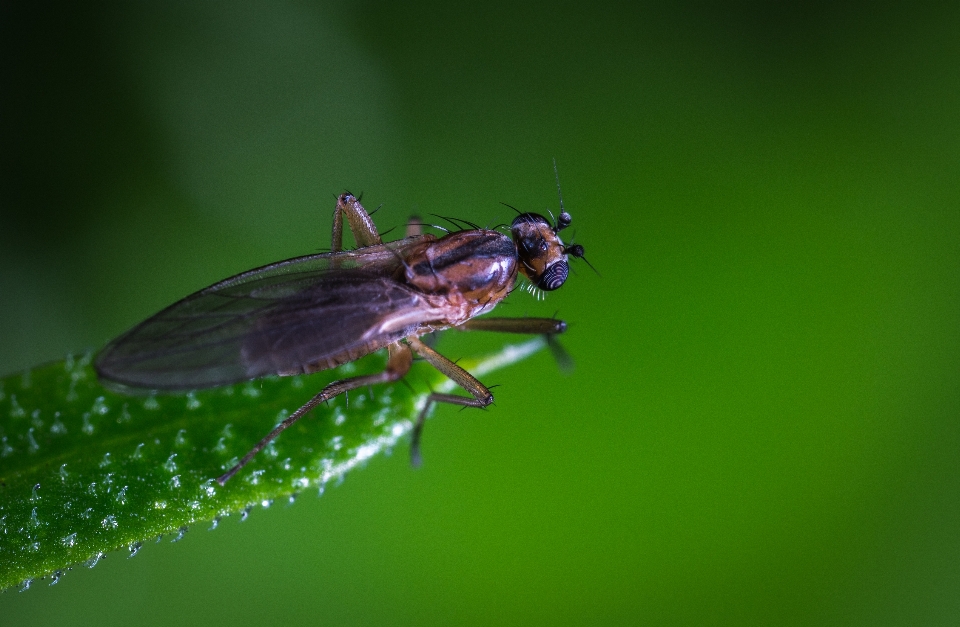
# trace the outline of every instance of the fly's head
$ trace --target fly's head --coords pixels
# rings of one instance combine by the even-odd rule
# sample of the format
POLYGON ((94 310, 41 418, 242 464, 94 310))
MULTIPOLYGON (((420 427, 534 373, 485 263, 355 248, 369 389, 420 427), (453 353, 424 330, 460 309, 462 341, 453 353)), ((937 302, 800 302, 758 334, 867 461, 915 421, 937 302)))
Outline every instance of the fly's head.
POLYGON ((511 224, 511 233, 516 246, 520 263, 519 269, 536 287, 545 291, 557 290, 564 283, 569 274, 568 255, 583 258, 584 248, 579 245, 565 246, 558 236, 559 232, 571 224, 571 215, 562 210, 555 224, 551 224, 544 216, 534 213, 524 213, 517 216, 511 224))

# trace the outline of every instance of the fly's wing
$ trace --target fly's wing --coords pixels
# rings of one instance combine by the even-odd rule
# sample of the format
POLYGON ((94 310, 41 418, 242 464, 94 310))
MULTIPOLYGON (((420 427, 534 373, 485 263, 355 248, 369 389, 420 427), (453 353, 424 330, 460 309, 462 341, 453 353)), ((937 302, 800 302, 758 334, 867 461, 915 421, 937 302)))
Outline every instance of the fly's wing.
POLYGON ((220 282, 183 299, 140 324, 107 345, 96 358, 95 368, 102 379, 137 388, 168 390, 187 390, 222 385, 269 375, 311 371, 353 359, 414 333, 423 315, 430 316, 420 293, 390 278, 401 270, 401 250, 424 240, 423 236, 354 251, 300 257, 252 270, 220 282))

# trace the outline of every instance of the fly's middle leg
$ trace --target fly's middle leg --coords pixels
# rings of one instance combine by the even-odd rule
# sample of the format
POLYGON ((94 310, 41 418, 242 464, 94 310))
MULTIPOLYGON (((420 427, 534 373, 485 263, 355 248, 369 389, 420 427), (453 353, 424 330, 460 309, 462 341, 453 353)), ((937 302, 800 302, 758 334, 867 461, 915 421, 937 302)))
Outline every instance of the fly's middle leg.
POLYGON ((442 402, 468 407, 484 408, 493 403, 494 397, 488 388, 462 368, 444 356, 439 354, 416 337, 410 337, 405 340, 415 352, 474 397, 470 398, 452 394, 432 393, 428 396, 427 401, 420 413, 414 426, 411 438, 411 464, 416 467, 421 464, 420 441, 426 417, 433 403, 442 402))
POLYGON ((456 328, 464 330, 471 330, 544 335, 551 352, 561 371, 566 372, 572 371, 574 366, 573 360, 555 337, 560 334, 565 332, 567 326, 564 321, 551 318, 515 318, 482 317, 469 320, 456 328))
POLYGON ((283 431, 305 415, 316 406, 348 391, 370 385, 395 381, 403 377, 409 370, 412 363, 412 353, 410 347, 397 342, 388 346, 389 356, 386 368, 383 372, 340 380, 329 384, 277 426, 259 442, 233 467, 217 479, 218 484, 223 485, 244 466, 254 458, 257 454, 283 431))

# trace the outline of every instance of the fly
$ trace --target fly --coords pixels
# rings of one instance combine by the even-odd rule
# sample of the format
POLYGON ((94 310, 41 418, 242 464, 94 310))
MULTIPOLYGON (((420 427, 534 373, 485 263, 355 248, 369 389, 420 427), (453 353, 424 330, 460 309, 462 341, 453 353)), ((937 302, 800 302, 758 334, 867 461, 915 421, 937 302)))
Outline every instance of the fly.
POLYGON ((548 339, 567 330, 565 322, 550 318, 482 318, 512 291, 519 274, 528 279, 532 290, 552 291, 563 285, 569 275, 568 256, 583 258, 582 245, 564 245, 558 234, 572 223, 560 197, 560 212, 553 224, 540 214, 517 212, 508 236, 496 230, 473 228, 437 236, 422 233, 421 225, 411 222, 406 238, 384 244, 369 214, 351 193, 338 196, 332 228, 332 252, 289 259, 238 274, 180 300, 109 343, 96 357, 95 369, 102 380, 136 388, 167 391, 183 391, 220 386, 267 376, 311 373, 332 368, 386 347, 389 354, 384 372, 333 381, 278 425, 217 481, 223 485, 272 440, 316 406, 352 389, 399 380, 408 372, 416 353, 471 395, 431 393, 414 426, 411 439, 411 462, 420 463, 419 441, 429 407, 436 402, 482 408, 491 404, 495 397, 478 379, 419 339, 424 334, 451 328, 546 335, 548 339), (342 250, 344 217, 357 242, 357 250, 342 250))

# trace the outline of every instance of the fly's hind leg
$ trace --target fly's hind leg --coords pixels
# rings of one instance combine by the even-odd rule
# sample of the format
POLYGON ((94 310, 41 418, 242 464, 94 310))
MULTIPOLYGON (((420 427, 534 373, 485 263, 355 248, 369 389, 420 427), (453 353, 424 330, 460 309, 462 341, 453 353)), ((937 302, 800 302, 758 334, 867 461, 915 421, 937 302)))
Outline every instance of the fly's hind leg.
POLYGON ((432 393, 428 396, 427 401, 419 415, 413 429, 411 439, 411 463, 415 468, 421 464, 420 441, 426 417, 433 403, 442 402, 468 407, 484 408, 491 404, 494 399, 493 394, 478 380, 452 361, 438 353, 417 338, 411 337, 405 340, 414 351, 446 376, 472 395, 473 399, 453 394, 432 393))
POLYGON ((349 227, 356 241, 358 248, 366 247, 381 244, 382 240, 370 215, 362 206, 357 198, 348 192, 338 197, 333 219, 331 248, 332 252, 340 252, 343 248, 342 242, 343 234, 343 216, 346 215, 349 227))
POLYGON ((404 376, 409 370, 412 363, 412 354, 409 347, 398 342, 388 346, 389 356, 385 370, 380 373, 344 379, 331 383, 277 426, 257 444, 233 467, 217 479, 218 484, 223 485, 244 466, 254 458, 257 454, 283 431, 305 415, 316 406, 350 390, 374 384, 396 381, 404 376))
POLYGON ((492 317, 481 317, 469 320, 457 328, 465 330, 493 331, 499 332, 543 335, 551 352, 561 371, 568 373, 572 371, 574 366, 573 360, 555 337, 566 331, 566 325, 564 321, 551 318, 514 318, 492 317))

